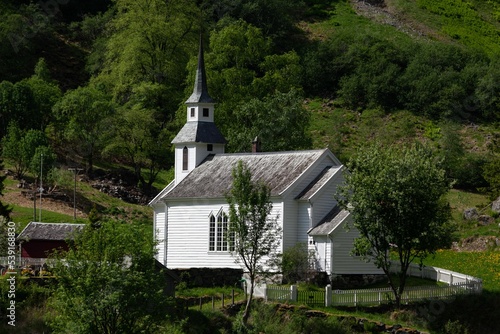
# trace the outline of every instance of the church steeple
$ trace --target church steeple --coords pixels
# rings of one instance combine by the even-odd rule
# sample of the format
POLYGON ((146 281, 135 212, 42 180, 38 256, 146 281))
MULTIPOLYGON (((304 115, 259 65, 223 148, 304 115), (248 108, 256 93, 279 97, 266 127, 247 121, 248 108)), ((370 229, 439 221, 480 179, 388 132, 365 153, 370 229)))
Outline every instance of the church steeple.
POLYGON ((195 81, 192 95, 188 99, 185 104, 196 103, 214 103, 214 100, 210 96, 208 92, 205 67, 204 60, 204 56, 203 43, 201 33, 200 36, 198 60, 198 65, 196 73, 195 81))
POLYGON ((210 154, 224 153, 224 149, 226 141, 224 137, 214 123, 214 108, 215 102, 210 96, 208 92, 207 81, 205 69, 203 48, 201 35, 200 40, 198 59, 198 64, 195 81, 192 95, 186 100, 187 110, 187 122, 171 143, 175 145, 175 180, 177 184, 195 168, 210 154))

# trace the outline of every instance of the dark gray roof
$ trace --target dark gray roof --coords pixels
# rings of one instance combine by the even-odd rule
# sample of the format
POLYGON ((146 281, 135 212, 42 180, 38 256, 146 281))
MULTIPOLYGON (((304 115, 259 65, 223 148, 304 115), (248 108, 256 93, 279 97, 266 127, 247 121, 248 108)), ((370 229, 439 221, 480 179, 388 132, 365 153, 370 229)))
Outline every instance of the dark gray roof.
POLYGON ((213 122, 192 121, 186 123, 177 135, 172 141, 173 144, 180 143, 190 143, 194 142, 223 144, 227 143, 224 137, 216 126, 213 122))
POLYGON ((308 231, 309 236, 322 236, 331 234, 345 219, 349 215, 348 211, 337 206, 335 206, 320 222, 318 225, 308 231))
POLYGON ((239 160, 245 162, 251 171, 253 180, 260 180, 266 183, 270 187, 272 195, 279 195, 289 186, 309 167, 328 150, 312 150, 310 151, 282 152, 248 153, 236 154, 223 154, 211 155, 188 175, 175 187, 162 198, 221 198, 230 190, 232 183, 232 170, 239 160))
POLYGON ((18 236, 18 239, 27 240, 65 240, 74 238, 74 234, 79 232, 83 230, 84 224, 55 223, 30 222, 23 230, 18 236))
POLYGON ((204 56, 202 39, 200 35, 200 42, 198 60, 198 65, 196 73, 195 81, 192 95, 188 99, 185 103, 214 103, 214 100, 210 96, 208 91, 205 68, 204 61, 204 56))
POLYGON ((298 195, 295 199, 310 199, 328 180, 339 170, 340 166, 328 166, 298 195))

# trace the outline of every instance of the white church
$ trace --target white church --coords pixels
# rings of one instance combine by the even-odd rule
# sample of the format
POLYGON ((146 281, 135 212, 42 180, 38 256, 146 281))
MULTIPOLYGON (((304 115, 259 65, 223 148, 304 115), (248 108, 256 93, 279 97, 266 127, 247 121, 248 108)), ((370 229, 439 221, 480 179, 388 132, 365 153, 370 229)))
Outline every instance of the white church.
POLYGON ((232 186, 232 169, 241 159, 250 168, 254 180, 262 180, 270 187, 273 207, 271 217, 276 217, 282 229, 282 241, 278 253, 299 243, 307 243, 318 259, 317 270, 331 277, 339 275, 368 275, 382 273, 373 264, 351 255, 354 239, 359 235, 355 228, 344 229, 351 216, 348 212, 339 208, 334 198, 337 186, 343 182, 344 167, 329 149, 286 152, 259 152, 258 143, 254 143, 252 153, 224 154, 226 140, 214 123, 215 102, 208 93, 203 51, 201 44, 193 93, 187 101, 187 122, 172 142, 175 147, 175 179, 158 194, 150 203, 154 211, 154 227, 157 246, 157 260, 170 269, 205 268, 243 268, 230 253, 225 236, 227 232, 229 206, 224 197, 232 186))

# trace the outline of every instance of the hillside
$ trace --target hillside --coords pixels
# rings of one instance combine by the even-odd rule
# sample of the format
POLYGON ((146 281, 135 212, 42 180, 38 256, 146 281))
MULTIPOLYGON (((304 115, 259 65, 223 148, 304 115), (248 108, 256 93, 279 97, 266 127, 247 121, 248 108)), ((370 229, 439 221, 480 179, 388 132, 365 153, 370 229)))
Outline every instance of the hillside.
MULTIPOLYGON (((249 8, 215 7, 207 0, 200 6, 206 13, 205 26, 212 28, 206 59, 212 94, 218 101, 217 121, 229 142, 228 151, 248 151, 250 142, 258 132, 268 150, 286 150, 329 147, 344 163, 366 142, 377 141, 387 144, 420 141, 433 147, 446 161, 449 174, 457 189, 484 193, 492 188, 482 174, 486 165, 495 166, 498 156, 497 97, 500 93, 495 80, 500 77, 495 61, 499 36, 498 5, 494 2, 448 0, 437 6, 425 0, 306 1, 302 4, 282 6, 275 15, 269 12, 279 1, 249 8), (239 43, 238 38, 248 43, 236 51, 225 46, 239 43), (248 21, 248 26, 224 21, 223 17, 248 21), (262 53, 245 54, 246 50, 258 46, 262 53), (293 121, 294 117, 310 120, 309 125, 293 121), (246 78, 236 85, 234 77, 246 78)), ((136 17, 143 15, 153 22, 172 8, 162 8, 147 12, 119 1, 116 5, 76 2, 67 8, 62 4, 55 15, 35 6, 3 4, 0 13, 14 23, 36 14, 47 15, 48 21, 14 49, 8 33, 17 30, 15 23, 0 30, 2 51, 5 59, 17 62, 0 68, 1 91, 0 110, 19 110, 15 113, 4 112, 0 126, 0 137, 7 137, 9 122, 18 122, 21 134, 41 124, 47 144, 57 156, 53 166, 60 169, 75 165, 84 169, 91 180, 94 164, 107 173, 121 166, 134 171, 132 184, 139 186, 146 198, 150 198, 170 181, 172 161, 170 141, 184 122, 184 100, 191 84, 197 34, 191 25, 182 33, 164 24, 162 33, 145 45, 140 33, 131 35, 127 27, 136 27, 136 17), (144 48, 161 46, 166 53, 170 47, 182 50, 176 59, 141 52, 144 48), (177 41, 171 46, 161 44, 168 36, 177 41), (47 60, 31 74, 41 56, 47 60), (133 17, 115 9, 119 8, 135 13, 133 17), (148 69, 151 60, 159 65, 157 69, 148 69), (156 71, 152 82, 148 77, 150 70, 156 71), (164 81, 163 77, 177 77, 174 81, 164 81)), ((4 199, 31 207, 29 201, 9 187, 4 199)), ((190 7, 169 18, 181 22, 199 9, 190 7)), ((82 200, 82 217, 90 210, 92 201, 82 200)), ((3 158, 9 167, 16 163, 11 158, 3 158)), ((71 200, 71 182, 64 191, 71 200)), ((59 210, 68 213, 65 204, 59 210)))

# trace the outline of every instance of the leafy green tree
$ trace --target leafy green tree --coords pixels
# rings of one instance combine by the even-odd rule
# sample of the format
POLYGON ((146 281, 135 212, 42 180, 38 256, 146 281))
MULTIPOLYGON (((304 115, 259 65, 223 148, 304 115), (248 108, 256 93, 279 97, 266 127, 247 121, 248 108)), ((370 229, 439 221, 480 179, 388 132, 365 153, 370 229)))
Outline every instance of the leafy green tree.
POLYGON ((271 217, 272 203, 270 197, 270 190, 266 184, 252 180, 251 172, 244 162, 240 161, 232 170, 233 184, 226 198, 229 205, 229 241, 233 254, 237 257, 237 261, 241 262, 248 273, 250 281, 250 289, 243 317, 243 323, 246 324, 250 311, 256 279, 258 275, 268 271, 265 261, 275 253, 280 241, 280 233, 281 229, 278 225, 276 218, 271 217))
POLYGON ((150 236, 151 231, 135 223, 125 224, 112 221, 106 221, 99 225, 86 225, 82 232, 77 235, 73 247, 68 251, 58 255, 59 259, 51 270, 58 277, 56 290, 50 301, 51 305, 55 308, 57 316, 51 319, 53 328, 58 332, 75 333, 158 333, 160 322, 168 316, 170 300, 162 291, 165 284, 163 273, 156 269, 154 257, 152 240, 150 236))
MULTIPOLYGON (((0 221, 1 223, 3 218, 2 228, 6 227, 5 226, 5 222, 9 220, 10 214, 12 212, 12 208, 7 205, 3 204, 0 200, 0 221)), ((7 177, 6 175, 1 175, 0 178, 0 196, 3 196, 4 186, 4 182, 7 177)), ((3 162, 0 158, 0 171, 3 170, 3 162)), ((6 235, 5 232, 4 235, 6 235)))
POLYGON ((252 140, 257 136, 261 142, 263 151, 281 151, 297 149, 308 149, 311 145, 311 139, 306 130, 308 126, 310 118, 310 113, 303 107, 303 100, 300 94, 296 90, 292 90, 286 93, 277 93, 264 98, 263 100, 253 99, 238 106, 233 115, 233 126, 227 129, 226 135, 229 140, 229 151, 239 152, 250 151, 252 140))
POLYGON ((17 124, 14 122, 9 125, 7 134, 2 141, 3 155, 2 153, 3 158, 10 162, 14 166, 16 178, 18 179, 22 179, 27 171, 29 170, 35 155, 37 148, 42 146, 47 147, 48 145, 48 140, 44 133, 39 130, 30 130, 26 132, 21 130, 17 124))
POLYGON ((37 146, 31 160, 30 159, 29 171, 34 174, 38 178, 42 178, 44 184, 45 184, 50 175, 57 157, 50 146, 37 146))
MULTIPOLYGON (((217 112, 218 124, 229 140, 228 151, 245 151, 249 149, 251 140, 260 135, 266 150, 271 149, 281 150, 309 147, 308 137, 305 133, 309 119, 308 113, 301 104, 301 68, 298 55, 294 52, 279 55, 271 53, 271 39, 264 37, 259 29, 241 20, 232 23, 213 33, 210 39, 211 52, 206 54, 207 75, 210 79, 208 83, 211 94, 218 103, 217 112)), ((194 80, 194 75, 189 75, 190 80, 194 80)))
POLYGON ((355 240, 354 251, 370 260, 387 275, 395 297, 395 305, 399 308, 402 294, 405 288, 407 273, 410 264, 416 260, 420 261, 440 248, 449 246, 451 242, 452 226, 449 222, 450 208, 443 198, 450 189, 450 183, 439 163, 426 148, 417 146, 405 147, 391 146, 385 149, 377 145, 372 145, 363 149, 349 162, 350 174, 346 174, 345 183, 336 196, 341 206, 350 211, 353 219, 352 227, 357 229, 361 235, 355 240), (392 254, 396 257, 401 269, 398 275, 399 283, 390 275, 391 259, 392 254))
POLYGON ((160 171, 173 163, 170 151, 166 148, 170 146, 171 134, 165 126, 161 123, 159 113, 149 109, 143 108, 139 105, 135 105, 130 109, 124 107, 120 110, 113 125, 108 134, 111 137, 103 152, 105 156, 115 156, 133 167, 135 175, 145 191, 152 191, 152 185, 160 171))
POLYGON ((198 20, 200 13, 194 0, 177 0, 169 1, 155 0, 140 2, 129 0, 115 0, 116 15, 109 25, 110 35, 107 41, 104 63, 96 80, 106 85, 111 91, 115 101, 121 105, 128 101, 135 86, 144 82, 161 84, 166 87, 164 101, 167 104, 162 106, 162 110, 167 116, 174 113, 182 99, 182 88, 185 75, 186 65, 198 39, 198 20))
POLYGON ((500 194, 500 157, 496 157, 490 161, 483 166, 483 175, 484 179, 488 182, 488 189, 490 193, 491 199, 497 199, 500 194))
POLYGON ((299 281, 304 281, 310 277, 311 272, 311 268, 313 268, 317 260, 315 256, 314 252, 308 250, 308 246, 307 243, 297 243, 296 245, 285 250, 282 255, 281 260, 281 268, 283 275, 283 281, 290 283, 295 283, 299 281))
POLYGON ((94 160, 99 151, 105 146, 104 140, 106 132, 109 130, 114 112, 114 104, 110 102, 110 98, 106 93, 92 85, 90 85, 67 92, 61 100, 54 105, 53 112, 56 122, 57 133, 59 133, 67 147, 72 151, 74 156, 81 156, 85 159, 87 173, 91 173, 93 169, 94 160))

